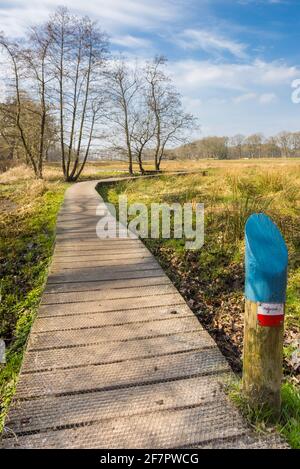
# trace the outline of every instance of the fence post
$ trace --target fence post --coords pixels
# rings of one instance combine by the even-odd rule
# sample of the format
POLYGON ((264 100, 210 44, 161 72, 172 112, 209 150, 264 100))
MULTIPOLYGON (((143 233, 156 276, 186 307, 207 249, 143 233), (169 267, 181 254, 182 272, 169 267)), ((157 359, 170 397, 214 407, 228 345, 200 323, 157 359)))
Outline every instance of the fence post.
POLYGON ((286 294, 288 255, 286 244, 279 230, 269 217, 263 214, 253 214, 248 218, 245 229, 245 308, 244 331, 243 370, 243 390, 251 405, 256 408, 265 408, 271 411, 274 417, 279 416, 281 405, 281 392, 283 341, 284 314, 286 294))

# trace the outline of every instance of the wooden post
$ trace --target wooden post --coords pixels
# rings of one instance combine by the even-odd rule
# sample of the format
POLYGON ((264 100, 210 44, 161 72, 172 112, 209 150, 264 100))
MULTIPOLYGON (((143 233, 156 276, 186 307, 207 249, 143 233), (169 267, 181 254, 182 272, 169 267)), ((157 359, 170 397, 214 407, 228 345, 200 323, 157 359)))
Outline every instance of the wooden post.
POLYGON ((285 242, 277 226, 265 214, 254 214, 247 220, 245 232, 245 266, 246 270, 245 287, 244 347, 243 356, 243 390, 253 408, 264 408, 270 410, 275 418, 280 415, 281 401, 282 361, 284 316, 284 309, 286 293, 288 254, 285 242))

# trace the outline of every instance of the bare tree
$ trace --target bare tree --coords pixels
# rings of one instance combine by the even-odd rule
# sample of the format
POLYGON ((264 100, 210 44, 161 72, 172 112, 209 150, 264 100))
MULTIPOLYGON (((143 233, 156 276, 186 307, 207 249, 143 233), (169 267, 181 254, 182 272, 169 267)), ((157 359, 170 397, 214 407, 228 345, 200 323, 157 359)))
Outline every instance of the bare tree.
POLYGON ((136 127, 140 117, 136 109, 136 102, 141 86, 141 81, 138 72, 137 64, 131 65, 126 63, 123 57, 113 60, 107 75, 108 80, 107 91, 110 103, 111 103, 111 108, 106 115, 108 121, 117 127, 117 132, 121 131, 121 138, 124 142, 126 148, 128 160, 128 169, 130 174, 133 174, 133 158, 134 154, 133 145, 133 139, 137 144, 136 134, 136 127))
POLYGON ((272 136, 267 139, 266 140, 264 146, 264 153, 266 157, 276 158, 281 156, 281 151, 277 143, 277 141, 276 137, 272 136))
POLYGON ((185 140, 185 136, 184 132, 195 127, 195 120, 193 116, 184 112, 182 106, 180 94, 171 85, 171 80, 165 72, 164 68, 166 60, 163 56, 158 56, 151 62, 147 64, 145 72, 146 76, 146 81, 148 85, 148 106, 154 115, 155 123, 155 130, 154 137, 155 141, 154 154, 154 163, 156 171, 160 169, 160 165, 164 155, 167 144, 177 144, 185 140))
POLYGON ((294 158, 295 157, 299 156, 300 148, 300 132, 291 132, 290 135, 289 143, 290 143, 291 154, 294 158))
POLYGON ((24 150, 20 141, 20 137, 18 129, 16 127, 16 111, 15 103, 9 102, 11 101, 7 101, 0 104, 0 127, 1 149, 1 156, 5 155, 5 159, 12 161, 17 160, 22 157, 23 150, 24 150))
POLYGON ((228 159, 228 137, 209 136, 204 138, 200 140, 199 151, 201 157, 205 158, 224 159, 228 159))
POLYGON ((13 95, 12 100, 15 104, 15 124, 25 152, 26 159, 31 165, 37 178, 42 178, 43 171, 44 149, 44 138, 47 116, 47 109, 45 93, 46 87, 45 69, 46 65, 46 59, 49 42, 40 35, 38 29, 34 29, 28 40, 24 42, 26 46, 11 42, 2 35, 0 39, 0 43, 7 53, 11 62, 13 74, 13 95), (27 93, 30 88, 35 88, 37 99, 33 100, 27 93))
POLYGON ((261 158, 262 156, 262 145, 264 140, 264 136, 260 133, 256 133, 258 134, 253 134, 249 136, 245 139, 245 145, 247 149, 250 158, 261 158))
POLYGON ((51 44, 50 49, 51 62, 56 84, 52 92, 53 98, 57 104, 59 120, 61 156, 63 173, 66 181, 75 181, 81 173, 87 160, 95 130, 95 125, 102 111, 103 97, 102 83, 104 66, 106 61, 108 46, 107 36, 99 28, 96 23, 91 21, 88 17, 78 17, 70 14, 66 8, 59 8, 47 23, 46 27, 51 44))
MULTIPOLYGON (((38 104, 31 99, 28 95, 22 92, 21 101, 21 117, 23 133, 30 147, 35 160, 38 161, 42 168, 43 162, 47 160, 47 152, 56 139, 57 131, 55 120, 47 113, 43 133, 43 143, 42 154, 40 145, 41 127, 41 118, 42 112, 38 104)), ((16 121, 17 107, 16 100, 13 99, 0 104, 0 136, 4 139, 10 159, 15 160, 25 161, 26 164, 31 165, 31 162, 25 150, 16 121)))
POLYGON ((285 131, 281 131, 277 136, 277 142, 281 150, 281 156, 284 157, 288 157, 290 154, 290 133, 285 131))
POLYGON ((237 154, 237 158, 242 158, 243 145, 245 138, 245 136, 241 134, 237 134, 231 138, 230 141, 231 146, 236 149, 237 154))
POLYGON ((188 131, 188 132, 196 126, 196 120, 191 114, 185 113, 181 107, 180 101, 178 100, 177 104, 172 110, 170 107, 168 119, 161 123, 160 147, 159 148, 158 155, 156 152, 157 146, 155 152, 155 169, 160 170, 161 161, 165 155, 165 151, 168 145, 176 146, 181 143, 185 142, 187 138, 185 132, 188 131))
POLYGON ((44 33, 43 28, 39 27, 33 27, 31 30, 28 43, 28 47, 22 51, 22 57, 28 78, 32 83, 33 93, 30 94, 39 97, 39 118, 38 151, 38 169, 42 177, 42 167, 44 159, 46 159, 46 131, 49 130, 48 117, 50 122, 50 106, 47 102, 47 86, 52 78, 49 72, 49 62, 48 51, 51 40, 48 35, 44 33))
POLYGON ((153 115, 147 107, 146 103, 143 103, 140 110, 137 110, 135 120, 136 124, 133 130, 132 137, 132 141, 133 151, 138 163, 141 174, 144 174, 143 162, 143 158, 144 152, 147 148, 148 145, 152 140, 155 134, 155 122, 153 118, 153 115))

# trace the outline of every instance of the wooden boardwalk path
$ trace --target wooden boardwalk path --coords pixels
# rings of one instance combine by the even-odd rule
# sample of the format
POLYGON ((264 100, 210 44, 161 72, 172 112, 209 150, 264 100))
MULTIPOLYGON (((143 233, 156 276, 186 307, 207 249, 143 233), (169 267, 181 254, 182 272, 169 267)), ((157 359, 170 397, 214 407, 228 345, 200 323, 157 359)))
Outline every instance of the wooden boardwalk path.
POLYGON ((58 218, 56 246, 49 276, 38 314, 31 332, 20 375, 16 393, 8 416, 2 446, 8 448, 147 448, 189 447, 220 448, 266 447, 283 445, 277 438, 259 438, 253 434, 234 406, 229 402, 220 384, 230 373, 229 366, 212 339, 199 322, 151 254, 139 239, 98 239, 95 229, 99 217, 95 213, 101 199, 95 189, 95 181, 75 184, 68 190, 58 218))

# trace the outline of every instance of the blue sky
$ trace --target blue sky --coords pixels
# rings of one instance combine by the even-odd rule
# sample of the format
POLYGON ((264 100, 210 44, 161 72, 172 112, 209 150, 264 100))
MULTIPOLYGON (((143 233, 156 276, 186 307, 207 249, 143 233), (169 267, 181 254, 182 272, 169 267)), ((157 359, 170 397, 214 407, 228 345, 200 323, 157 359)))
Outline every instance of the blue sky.
POLYGON ((229 135, 262 132, 269 136, 283 130, 300 130, 300 104, 294 104, 291 99, 292 81, 300 77, 300 1, 291 0, 118 0, 13 0, 4 2, 0 0, 0 29, 12 36, 21 36, 29 23, 45 20, 49 12, 62 3, 76 12, 86 14, 96 19, 109 34, 113 50, 122 50, 128 57, 137 56, 144 60, 160 52, 169 58, 168 66, 176 84, 182 94, 185 107, 197 116, 201 125, 201 135, 229 135))

